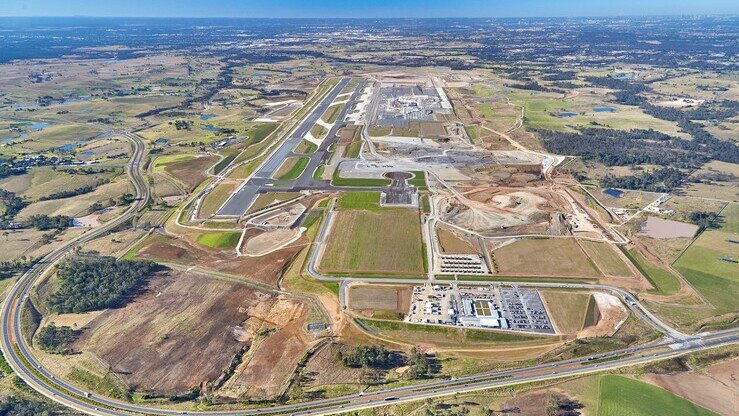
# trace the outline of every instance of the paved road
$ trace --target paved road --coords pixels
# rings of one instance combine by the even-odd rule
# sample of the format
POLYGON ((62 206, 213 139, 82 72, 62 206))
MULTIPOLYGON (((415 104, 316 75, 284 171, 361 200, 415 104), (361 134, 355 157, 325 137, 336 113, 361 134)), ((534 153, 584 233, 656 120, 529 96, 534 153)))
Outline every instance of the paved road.
MULTIPOLYGON (((597 284, 561 283, 546 283, 506 281, 489 282, 457 280, 411 279, 396 278, 370 279, 330 276, 323 275, 316 269, 323 245, 333 218, 335 203, 332 199, 327 209, 327 215, 316 238, 307 269, 308 273, 314 278, 325 281, 341 282, 346 281, 368 284, 397 283, 404 284, 423 284, 431 282, 442 284, 448 284, 453 282, 459 284, 476 285, 496 283, 500 285, 578 289, 598 290, 611 292, 621 298, 629 309, 638 317, 658 331, 675 340, 687 339, 691 337, 674 329, 662 321, 649 311, 634 295, 619 287, 597 284)), ((345 293, 341 289, 339 296, 341 307, 346 308, 345 293)))
MULTIPOLYGON (((252 203, 261 188, 275 182, 271 179, 279 169, 285 159, 290 156, 295 148, 351 80, 347 77, 343 77, 321 101, 303 120, 292 132, 289 136, 243 184, 218 210, 217 215, 237 217, 242 215, 252 203)), ((327 140, 334 135, 350 106, 350 102, 344 108, 336 124, 329 133, 327 140)), ((307 174, 311 177, 313 170, 317 167, 317 163, 312 163, 315 157, 311 157, 311 162, 301 175, 301 179, 307 174)), ((320 147, 318 156, 323 155, 330 144, 325 140, 320 147)), ((351 97, 355 98, 359 89, 359 84, 351 97)))
MULTIPOLYGON (((25 273, 12 288, 2 307, 3 334, 0 340, 0 346, 8 362, 18 376, 34 389, 49 398, 78 411, 99 416, 200 414, 218 416, 249 416, 274 413, 287 413, 295 415, 324 415, 434 397, 544 380, 611 369, 643 363, 739 342, 739 328, 675 340, 663 341, 648 345, 598 355, 504 371, 479 374, 458 379, 442 380, 363 394, 357 394, 296 404, 276 406, 264 409, 209 411, 199 412, 152 408, 140 404, 128 403, 97 396, 86 397, 86 393, 78 388, 56 378, 33 357, 21 333, 20 312, 35 281, 76 246, 101 236, 128 220, 145 205, 150 196, 149 188, 140 171, 144 153, 144 143, 134 134, 125 133, 135 147, 127 172, 135 188, 137 200, 123 215, 68 242, 45 257, 25 273), (604 362, 596 362, 602 359, 609 359, 604 362)), ((321 228, 320 238, 325 237, 325 227, 321 228)), ((340 287, 345 287, 344 278, 340 287)))

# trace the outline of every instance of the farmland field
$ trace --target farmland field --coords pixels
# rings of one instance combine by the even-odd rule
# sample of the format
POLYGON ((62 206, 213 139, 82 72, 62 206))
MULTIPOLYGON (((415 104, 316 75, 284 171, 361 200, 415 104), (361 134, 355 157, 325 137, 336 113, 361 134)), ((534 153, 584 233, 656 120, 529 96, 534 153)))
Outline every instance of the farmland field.
POLYGON ((705 416, 716 415, 714 413, 662 389, 640 381, 616 375, 606 375, 601 378, 600 385, 600 393, 598 411, 598 416, 705 416))
POLYGON ((731 241, 739 240, 736 224, 739 211, 736 204, 732 204, 723 211, 724 225, 718 230, 710 230, 703 232, 683 254, 675 261, 674 266, 685 278, 694 287, 714 306, 719 313, 736 312, 739 308, 736 300, 739 296, 739 263, 734 262, 739 260, 739 244, 731 241))
POLYGON ((417 210, 408 209, 398 209, 396 210, 370 211, 362 210, 343 210, 336 212, 320 263, 321 270, 333 273, 369 273, 388 274, 392 273, 410 275, 424 273, 424 263, 420 223, 417 210))
POLYGON ((601 276, 598 271, 574 239, 523 239, 507 245, 493 251, 493 256, 501 274, 520 275, 543 275, 569 277, 584 277, 601 276))

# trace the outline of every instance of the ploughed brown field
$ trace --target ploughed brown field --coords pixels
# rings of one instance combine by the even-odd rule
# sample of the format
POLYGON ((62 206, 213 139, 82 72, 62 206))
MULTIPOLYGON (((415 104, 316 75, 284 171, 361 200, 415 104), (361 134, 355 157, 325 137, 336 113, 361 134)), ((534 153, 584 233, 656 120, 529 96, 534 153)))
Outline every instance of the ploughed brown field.
POLYGON ((275 309, 283 308, 302 309, 302 303, 277 297, 238 283, 219 280, 203 275, 169 270, 152 278, 144 292, 123 308, 107 310, 90 322, 75 342, 74 349, 91 352, 110 365, 113 372, 136 391, 167 395, 182 393, 207 381, 213 381, 219 377, 242 348, 249 348, 254 342, 255 334, 266 326, 276 329, 278 334, 288 321, 275 322, 270 315, 275 309))

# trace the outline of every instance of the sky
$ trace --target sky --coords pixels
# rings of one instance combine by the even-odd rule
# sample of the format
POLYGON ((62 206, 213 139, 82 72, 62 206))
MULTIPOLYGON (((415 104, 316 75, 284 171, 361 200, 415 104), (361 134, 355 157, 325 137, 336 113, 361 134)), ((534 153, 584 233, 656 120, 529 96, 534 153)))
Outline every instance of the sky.
POLYGON ((739 0, 416 0, 0 0, 0 16, 70 16, 183 17, 365 17, 538 17, 563 16, 613 16, 697 14, 739 14, 739 0))

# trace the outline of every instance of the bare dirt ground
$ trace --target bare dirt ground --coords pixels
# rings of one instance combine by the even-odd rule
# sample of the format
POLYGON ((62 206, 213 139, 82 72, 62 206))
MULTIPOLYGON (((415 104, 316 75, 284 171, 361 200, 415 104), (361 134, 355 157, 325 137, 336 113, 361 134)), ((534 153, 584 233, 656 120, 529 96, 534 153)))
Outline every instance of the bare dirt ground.
POLYGON ((615 296, 608 294, 597 292, 592 294, 600 314, 600 318, 596 325, 583 328, 577 335, 578 338, 600 337, 613 335, 623 322, 628 316, 629 312, 615 296))
POLYGON ((517 395, 512 399, 505 401, 502 407, 499 411, 504 415, 538 416, 542 416, 547 415, 547 408, 551 395, 561 400, 565 400, 568 398, 564 393, 557 389, 547 389, 545 390, 538 390, 517 395))
POLYGON ((649 374, 645 376, 646 381, 670 391, 677 395, 687 399, 722 415, 728 415, 735 414, 739 405, 739 397, 737 393, 739 386, 737 379, 739 375, 739 359, 735 359, 729 361, 715 364, 698 373, 690 372, 671 374, 649 374))
POLYGON ((437 227, 437 235, 442 253, 461 254, 479 253, 479 249, 474 246, 470 240, 459 234, 462 234, 448 227, 441 227, 437 227))
POLYGON ((410 307, 410 303, 412 288, 411 286, 400 286, 354 285, 349 288, 348 297, 349 307, 355 310, 386 310, 407 313, 410 307))
POLYGON ((692 238, 698 229, 698 226, 677 221, 667 220, 657 217, 649 216, 642 225, 641 229, 639 233, 650 237, 659 239, 678 238, 692 238))
POLYGON ((492 235, 502 232, 561 234, 567 233, 567 227, 563 226, 561 217, 558 213, 569 212, 570 208, 563 197, 543 187, 534 187, 516 188, 492 186, 488 184, 482 186, 464 187, 458 187, 459 191, 467 200, 462 203, 456 199, 450 199, 447 205, 442 207, 442 218, 450 223, 488 235, 492 235))
POLYGON ((300 229, 274 229, 250 238, 246 240, 243 246, 242 252, 247 255, 252 256, 260 256, 268 254, 293 240, 300 235, 301 231, 300 229))
POLYGON ((216 250, 210 250, 194 244, 185 238, 176 238, 159 234, 145 241, 143 247, 137 252, 136 257, 156 260, 211 269, 271 285, 276 286, 280 273, 286 262, 294 256, 300 250, 307 240, 304 236, 294 243, 286 247, 260 257, 235 257, 235 255, 228 255, 216 250))
POLYGON ((262 314, 266 305, 273 305, 277 302, 273 296, 236 283, 227 282, 192 273, 169 271, 153 277, 145 292, 123 308, 108 310, 88 323, 79 338, 74 342, 73 349, 91 352, 109 364, 115 373, 137 391, 169 395, 183 392, 219 377, 238 351, 247 346, 254 335, 253 328, 246 326, 242 328, 242 322, 267 318, 262 314))
POLYGON ((282 300, 272 305, 257 305, 255 309, 260 309, 264 311, 261 319, 249 319, 245 325, 249 332, 263 330, 275 330, 265 337, 255 342, 252 350, 245 356, 244 361, 234 376, 224 387, 220 393, 225 396, 234 397, 246 397, 256 399, 262 399, 273 398, 282 394, 295 370, 298 363, 310 346, 314 341, 306 331, 305 326, 308 309, 306 304, 293 301, 282 300))

